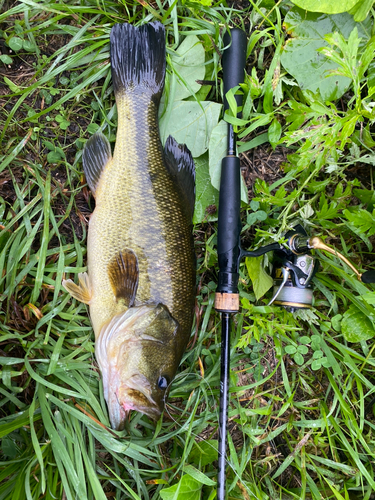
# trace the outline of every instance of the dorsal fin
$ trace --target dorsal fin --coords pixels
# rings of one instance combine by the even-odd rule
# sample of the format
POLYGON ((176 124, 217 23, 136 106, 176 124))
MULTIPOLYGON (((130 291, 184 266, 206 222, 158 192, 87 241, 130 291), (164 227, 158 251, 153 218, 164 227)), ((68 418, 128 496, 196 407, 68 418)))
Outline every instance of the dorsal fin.
POLYGON ((112 289, 117 301, 122 299, 127 307, 132 307, 134 303, 138 286, 138 279, 139 275, 137 255, 130 249, 125 249, 117 253, 110 262, 108 266, 108 274, 112 289))
POLYGON ((190 151, 186 145, 178 144, 176 140, 171 136, 169 136, 166 141, 164 149, 165 162, 168 170, 172 178, 176 181, 181 195, 189 209, 189 217, 193 217, 195 202, 195 167, 193 158, 190 151))
POLYGON ((83 163, 83 168, 89 187, 94 194, 102 172, 107 164, 111 159, 112 157, 110 144, 108 140, 103 134, 98 132, 93 135, 86 143, 84 148, 82 157, 83 163))

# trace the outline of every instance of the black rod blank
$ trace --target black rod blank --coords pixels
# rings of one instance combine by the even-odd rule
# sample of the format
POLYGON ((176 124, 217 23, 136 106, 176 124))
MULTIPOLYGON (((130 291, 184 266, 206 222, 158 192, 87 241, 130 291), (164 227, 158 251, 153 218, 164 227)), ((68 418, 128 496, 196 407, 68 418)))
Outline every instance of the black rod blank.
MULTIPOLYGON (((240 191, 241 180, 240 169, 240 161, 236 154, 236 137, 232 125, 228 124, 228 152, 222 163, 219 199, 218 228, 218 242, 217 246, 219 267, 219 276, 215 299, 215 310, 222 312, 221 365, 218 462, 218 473, 217 500, 226 500, 226 459, 229 388, 231 313, 239 311, 238 279, 239 275, 239 261, 241 256, 240 237, 241 228, 240 217, 240 206, 241 202, 240 191)), ((225 96, 228 91, 243 82, 246 59, 247 40, 244 32, 235 27, 224 35, 224 44, 229 47, 224 52, 222 61, 224 88, 224 111, 230 107, 225 96)), ((242 95, 235 95, 237 107, 242 107, 242 95)))
POLYGON ((230 313, 222 313, 221 352, 221 367, 220 390, 220 403, 219 426, 219 434, 218 457, 219 462, 217 484, 217 499, 221 500, 225 498, 226 488, 226 441, 228 418, 229 385, 230 347, 230 313))

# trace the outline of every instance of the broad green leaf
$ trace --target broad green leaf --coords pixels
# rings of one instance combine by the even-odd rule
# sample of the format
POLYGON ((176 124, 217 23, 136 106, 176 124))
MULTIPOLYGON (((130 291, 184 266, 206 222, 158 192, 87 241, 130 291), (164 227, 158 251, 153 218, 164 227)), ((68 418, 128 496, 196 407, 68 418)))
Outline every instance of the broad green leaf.
MULTIPOLYGON (((221 167, 222 159, 227 155, 227 136, 228 124, 223 120, 221 120, 212 131, 209 146, 209 169, 212 185, 218 190, 220 190, 221 167)), ((242 177, 241 178, 241 200, 247 203, 248 199, 247 188, 242 177)))
POLYGON ((23 41, 21 38, 17 37, 13 37, 8 40, 8 45, 10 48, 12 50, 16 52, 22 49, 23 45, 23 41))
POLYGON ((172 65, 174 70, 177 74, 177 84, 175 89, 174 98, 175 101, 184 99, 197 92, 201 86, 196 80, 203 80, 205 76, 205 51, 202 44, 196 35, 186 36, 171 59, 172 65))
POLYGON ((90 135, 96 133, 99 129, 99 125, 96 123, 92 123, 88 125, 87 130, 87 131, 90 135))
POLYGON ((194 445, 189 455, 189 459, 198 466, 202 467, 209 464, 214 462, 218 457, 218 440, 208 440, 206 441, 194 442, 194 445))
POLYGON ((345 338, 349 342, 360 342, 375 337, 375 331, 374 327, 372 323, 367 316, 357 309, 355 306, 351 305, 348 310, 344 313, 343 318, 341 324, 341 330, 345 338))
POLYGON ((184 469, 185 472, 198 481, 203 484, 210 486, 214 486, 216 485, 216 481, 215 481, 210 478, 205 474, 190 464, 185 464, 184 469))
POLYGON ((193 478, 189 475, 185 474, 178 483, 168 488, 165 488, 160 491, 160 497, 164 500, 200 500, 201 493, 202 483, 193 478))
POLYGON ((52 151, 47 154, 47 159, 49 163, 56 163, 62 160, 64 160, 63 159, 59 152, 55 151, 52 151))
POLYGON ((304 360, 303 355, 298 352, 294 355, 294 358, 293 358, 296 363, 301 366, 302 364, 303 366, 304 360))
POLYGON ((265 271, 263 265, 263 257, 246 257, 246 267, 250 277, 253 285, 253 289, 257 300, 265 294, 273 285, 273 280, 265 271))
POLYGON ((282 131, 282 127, 279 121, 275 118, 274 118, 269 127, 268 132, 268 137, 269 141, 273 148, 275 148, 281 136, 282 131))
POLYGON ((363 300, 365 300, 368 304, 375 305, 375 292, 367 292, 362 296, 363 300))
POLYGON ((309 344, 311 340, 310 337, 306 336, 303 336, 298 339, 298 340, 300 344, 309 344))
MULTIPOLYGON (((175 101, 181 101, 196 94, 199 93, 203 86, 196 81, 204 79, 206 70, 205 61, 205 52, 200 40, 194 35, 186 37, 169 60, 173 69, 169 77, 169 84, 165 86, 165 91, 162 96, 159 109, 160 121, 160 135, 166 139, 164 126, 169 123, 173 107, 175 101), (167 107, 165 104, 167 100, 167 107)), ((205 91, 204 95, 207 95, 205 91)))
POLYGON ((221 166, 222 160, 227 153, 227 133, 228 127, 227 123, 222 119, 216 126, 213 130, 211 135, 209 147, 209 170, 212 184, 219 190, 220 186, 221 166))
POLYGON ((27 40, 24 40, 23 43, 23 48, 28 52, 35 52, 36 50, 36 48, 35 43, 33 43, 27 40))
POLYGON ((292 345, 288 345, 286 346, 285 347, 285 352, 288 354, 295 354, 297 350, 298 349, 294 346, 292 345))
POLYGON ((65 120, 61 122, 60 123, 60 128, 63 130, 67 130, 68 126, 69 128, 70 122, 65 120))
POLYGON ((260 205, 259 201, 253 199, 250 203, 250 207, 253 211, 257 211, 258 210, 260 205))
POLYGON ((331 321, 333 329, 339 332, 341 331, 341 326, 342 316, 341 314, 337 314, 331 318, 331 321))
POLYGON ((311 348, 314 350, 318 350, 320 347, 320 339, 318 340, 313 340, 311 343, 311 348))
POLYGON ((361 22, 365 20, 372 6, 373 6, 374 0, 359 0, 350 11, 349 13, 354 16, 353 17, 354 21, 359 22, 361 22))
POLYGON ((298 348, 298 352, 303 355, 306 355, 307 354, 309 350, 307 346, 305 345, 300 345, 298 348))
POLYGON ((314 352, 313 355, 313 359, 319 359, 323 357, 323 352, 320 350, 318 350, 314 352))
POLYGON ((219 194, 218 190, 214 188, 211 182, 208 165, 208 155, 207 153, 202 156, 194 160, 196 173, 196 192, 195 209, 193 219, 193 223, 196 224, 200 223, 204 220, 206 221, 217 220, 217 214, 215 209, 214 211, 214 205, 217 210, 218 204, 219 194), (211 206, 213 213, 208 213, 206 209, 211 206))
POLYGON ((0 61, 4 63, 5 64, 9 65, 12 64, 13 61, 11 57, 5 54, 1 55, 0 56, 0 61))
POLYGON ((168 117, 168 122, 165 122, 166 113, 160 120, 160 130, 163 131, 162 142, 164 143, 169 135, 172 135, 177 142, 181 144, 186 144, 190 150, 194 158, 203 155, 208 149, 210 137, 213 129, 217 125, 222 105, 214 102, 204 101, 200 103, 193 101, 177 101, 173 103, 172 109, 168 117))
MULTIPOLYGON (((363 203, 367 205, 371 205, 371 206, 375 205, 375 194, 374 190, 362 189, 353 189, 353 194, 363 203)), ((372 208, 367 207, 370 209, 372 208)))
POLYGON ((306 12, 297 7, 289 11, 284 20, 284 26, 290 36, 285 45, 281 57, 281 64, 297 81, 302 90, 309 90, 315 93, 319 92, 324 101, 338 99, 345 93, 351 82, 349 78, 339 75, 328 76, 330 71, 338 69, 338 64, 324 56, 318 49, 329 46, 324 38, 328 33, 339 32, 346 40, 355 27, 357 27, 362 46, 369 40, 371 32, 371 20, 367 19, 362 23, 356 23, 351 15, 347 13, 336 14, 332 15, 306 12))
POLYGON ((321 360, 320 359, 318 360, 314 360, 311 365, 311 369, 315 371, 320 369, 322 366, 321 360))
POLYGON ((336 14, 344 12, 347 12, 351 9, 358 3, 363 3, 356 0, 294 0, 290 0, 297 6, 310 12, 316 12, 330 14, 336 14))

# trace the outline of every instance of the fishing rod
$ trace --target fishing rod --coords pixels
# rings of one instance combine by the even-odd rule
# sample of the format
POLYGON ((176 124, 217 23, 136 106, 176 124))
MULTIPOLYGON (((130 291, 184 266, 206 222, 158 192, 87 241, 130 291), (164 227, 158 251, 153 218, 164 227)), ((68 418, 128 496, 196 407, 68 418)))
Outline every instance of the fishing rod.
MULTIPOLYGON (((240 218, 240 160, 236 153, 236 136, 232 125, 228 123, 228 133, 227 154, 222 161, 219 201, 218 220, 218 237, 217 248, 219 267, 218 284, 215 296, 215 309, 222 314, 221 361, 219 432, 218 467, 217 500, 225 500, 226 490, 226 459, 229 387, 230 347, 231 315, 239 310, 239 301, 238 282, 239 272, 241 223, 240 218)), ((229 107, 226 97, 227 92, 237 86, 244 81, 246 58, 247 41, 246 34, 237 27, 224 34, 224 45, 229 47, 224 51, 222 59, 224 91, 224 113, 229 107)), ((242 95, 235 95, 238 108, 242 106, 242 95)))
MULTIPOLYGON (((230 346, 231 316, 239 310, 239 297, 238 284, 240 260, 244 257, 258 257, 270 252, 274 252, 274 292, 270 304, 282 306, 291 311, 297 309, 313 307, 313 285, 312 280, 318 270, 319 260, 311 254, 311 250, 323 251, 336 256, 348 266, 362 283, 375 283, 375 271, 366 271, 361 274, 350 261, 335 249, 326 244, 318 237, 309 237, 301 225, 297 225, 285 234, 283 243, 273 243, 259 248, 253 251, 246 251, 241 248, 240 236, 241 232, 240 207, 241 202, 240 189, 241 181, 240 160, 236 153, 236 136, 232 125, 228 123, 228 141, 227 154, 222 161, 219 201, 217 247, 219 270, 217 287, 215 297, 215 309, 222 314, 221 343, 220 406, 219 415, 218 477, 217 488, 217 500, 226 500, 226 458, 229 391, 230 346)), ((237 27, 224 34, 224 44, 229 47, 224 51, 222 61, 224 89, 224 111, 230 108, 226 96, 227 92, 243 83, 246 60, 247 39, 244 32, 237 27)), ((242 95, 234 95, 239 109, 242 105, 242 95)))

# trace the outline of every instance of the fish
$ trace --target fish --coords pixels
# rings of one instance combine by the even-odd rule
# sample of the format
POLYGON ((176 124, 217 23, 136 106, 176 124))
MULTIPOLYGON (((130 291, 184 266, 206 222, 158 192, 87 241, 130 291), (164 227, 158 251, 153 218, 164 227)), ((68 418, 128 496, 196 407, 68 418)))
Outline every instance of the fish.
POLYGON ((150 22, 137 27, 127 23, 113 25, 110 36, 111 73, 118 114, 118 123, 115 147, 112 155, 110 143, 103 133, 96 133, 86 142, 82 156, 83 168, 88 185, 95 198, 95 208, 90 217, 87 241, 87 273, 78 274, 78 285, 70 279, 63 281, 63 286, 75 298, 87 304, 95 336, 95 355, 102 374, 104 395, 112 428, 121 431, 131 409, 141 412, 157 421, 162 414, 168 393, 191 334, 195 301, 196 271, 192 220, 195 202, 195 167, 191 153, 186 145, 179 144, 169 135, 163 148, 160 138, 158 120, 158 110, 164 85, 166 66, 166 51, 165 28, 160 22, 150 22))

